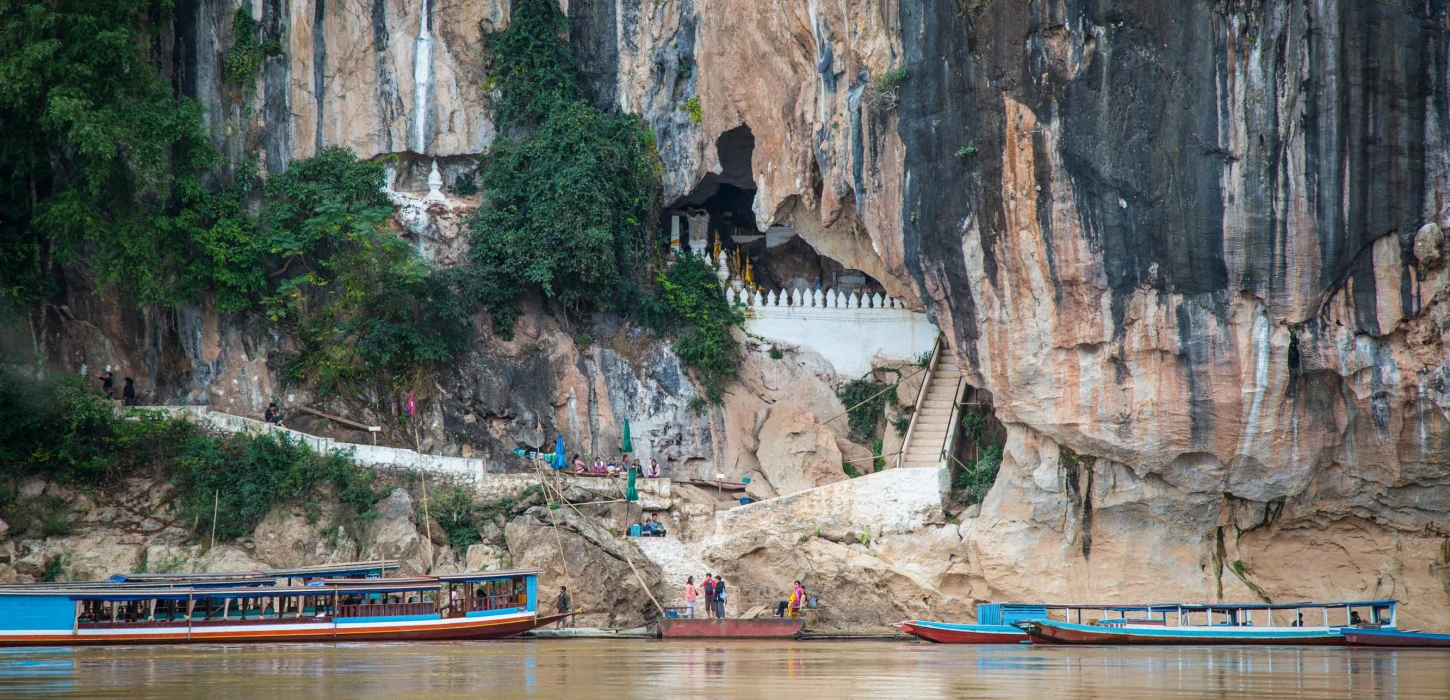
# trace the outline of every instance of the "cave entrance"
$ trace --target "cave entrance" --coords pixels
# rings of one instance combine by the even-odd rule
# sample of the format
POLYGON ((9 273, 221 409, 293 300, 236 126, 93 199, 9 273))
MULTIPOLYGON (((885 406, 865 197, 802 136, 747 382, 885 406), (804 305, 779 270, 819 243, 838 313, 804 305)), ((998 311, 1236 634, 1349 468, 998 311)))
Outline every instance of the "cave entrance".
POLYGON ((731 285, 739 290, 749 286, 764 292, 834 290, 844 293, 885 294, 884 286, 866 274, 821 254, 790 226, 774 225, 761 230, 755 212, 756 187, 753 176, 754 137, 748 125, 743 124, 720 135, 716 143, 722 172, 706 174, 691 192, 664 208, 660 225, 670 236, 672 248, 705 255, 713 264, 719 264, 715 257, 717 249, 729 265, 731 285))

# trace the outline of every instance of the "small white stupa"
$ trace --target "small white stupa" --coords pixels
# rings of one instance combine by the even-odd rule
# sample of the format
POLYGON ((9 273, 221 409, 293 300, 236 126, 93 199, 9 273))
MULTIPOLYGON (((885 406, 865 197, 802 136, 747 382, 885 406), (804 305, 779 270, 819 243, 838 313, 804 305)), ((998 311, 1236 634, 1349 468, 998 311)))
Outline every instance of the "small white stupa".
POLYGON ((425 198, 425 201, 432 202, 437 201, 439 202, 446 201, 445 195, 442 193, 441 189, 444 182, 435 159, 432 163, 430 172, 427 183, 428 183, 429 191, 425 198))

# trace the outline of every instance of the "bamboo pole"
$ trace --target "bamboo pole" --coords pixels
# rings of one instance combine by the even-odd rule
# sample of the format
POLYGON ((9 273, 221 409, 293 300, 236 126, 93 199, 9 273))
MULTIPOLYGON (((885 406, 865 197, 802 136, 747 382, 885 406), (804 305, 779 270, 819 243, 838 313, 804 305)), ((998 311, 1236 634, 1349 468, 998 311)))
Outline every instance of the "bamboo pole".
MULTIPOLYGON (((536 472, 539 476, 544 504, 549 515, 552 528, 556 537, 556 544, 559 550, 561 564, 566 581, 572 586, 573 582, 568 570, 567 558, 562 544, 562 540, 554 514, 553 510, 550 506, 549 486, 537 460, 533 460, 535 464, 536 472)), ((556 486, 555 490, 558 494, 560 502, 564 503, 562 492, 556 486)))
POLYGON ((417 466, 422 478, 422 496, 425 519, 425 528, 429 558, 427 567, 428 571, 433 571, 435 555, 431 534, 431 519, 428 502, 426 478, 426 472, 422 466, 422 457, 417 422, 415 413, 411 422, 415 439, 415 454, 417 458, 417 466))
MULTIPOLYGON (((624 559, 641 585, 642 588, 660 613, 661 617, 665 617, 665 610, 656 598, 652 594, 647 583, 633 563, 628 553, 628 546, 624 551, 624 559)), ((560 497, 561 501, 575 511, 578 516, 582 518, 586 517, 574 504, 564 501, 560 491, 560 497)), ((557 534, 557 524, 556 527, 556 536, 557 534)))
POLYGON ((214 548, 215 544, 215 539, 217 520, 219 508, 219 490, 216 490, 214 498, 214 512, 213 521, 211 529, 210 544, 208 550, 214 548))

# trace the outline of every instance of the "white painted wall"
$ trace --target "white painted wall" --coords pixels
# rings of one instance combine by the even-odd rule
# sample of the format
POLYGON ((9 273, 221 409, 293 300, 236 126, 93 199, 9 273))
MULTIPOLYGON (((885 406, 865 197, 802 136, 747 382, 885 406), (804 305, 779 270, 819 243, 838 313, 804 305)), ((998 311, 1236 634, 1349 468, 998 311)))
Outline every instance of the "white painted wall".
MULTIPOLYGON (((484 460, 421 454, 412 450, 336 441, 269 424, 255 419, 214 411, 202 406, 176 406, 172 407, 145 407, 149 410, 160 410, 221 432, 233 433, 266 431, 280 433, 321 453, 337 450, 350 451, 352 460, 363 467, 409 469, 442 475, 472 484, 482 500, 500 500, 518 495, 540 482, 537 473, 498 474, 485 472, 484 460)), ((545 472, 561 490, 582 489, 597 497, 622 498, 625 478, 576 477, 570 474, 545 472)), ((638 479, 637 486, 643 508, 659 510, 668 507, 671 489, 671 479, 638 479)))
MULTIPOLYGON (((746 331, 771 341, 811 348, 832 363, 838 375, 849 378, 862 376, 881 363, 895 361, 910 361, 932 350, 939 331, 924 314, 905 308, 899 302, 879 296, 838 295, 833 291, 774 295, 748 294, 746 331)), ((733 300, 736 292, 729 290, 726 295, 733 300)))

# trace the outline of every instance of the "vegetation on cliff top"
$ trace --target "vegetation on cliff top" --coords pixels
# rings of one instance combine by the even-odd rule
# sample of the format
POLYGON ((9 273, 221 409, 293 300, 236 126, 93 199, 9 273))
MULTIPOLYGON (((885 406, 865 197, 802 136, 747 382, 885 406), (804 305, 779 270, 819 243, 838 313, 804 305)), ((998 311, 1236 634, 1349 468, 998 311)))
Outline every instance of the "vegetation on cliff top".
POLYGON ((471 231, 471 288, 494 315, 495 326, 507 336, 519 311, 518 302, 530 285, 575 310, 620 308, 645 279, 651 259, 649 224, 656 210, 661 170, 652 135, 634 115, 604 112, 586 100, 571 48, 564 38, 568 22, 555 3, 547 0, 520 0, 513 9, 508 28, 485 35, 490 57, 491 85, 501 94, 495 105, 499 135, 481 168, 484 202, 468 223, 471 231))
POLYGON ((200 185, 200 173, 218 161, 200 127, 200 108, 174 95, 170 81, 157 70, 153 37, 159 20, 169 15, 171 3, 160 0, 74 0, 64 3, 0 3, 0 122, 6 131, 0 145, 0 301, 24 307, 53 294, 54 265, 84 258, 103 283, 121 283, 143 304, 162 301, 192 283, 197 250, 178 212, 200 185))
POLYGON ((743 320, 727 303, 712 270, 698 260, 686 258, 666 268, 659 256, 661 242, 650 234, 657 214, 661 167, 652 135, 635 115, 606 112, 587 102, 571 48, 565 38, 568 20, 551 0, 519 0, 506 29, 486 35, 492 77, 487 87, 497 89, 496 117, 501 134, 488 155, 482 173, 483 204, 468 223, 471 231, 471 267, 466 288, 493 312, 495 327, 507 336, 519 311, 519 300, 532 285, 572 310, 638 310, 643 320, 659 332, 672 336, 682 362, 696 373, 712 402, 721 400, 723 387, 736 376, 738 345, 729 329, 743 320))
MULTIPOLYGON (((100 285, 120 288, 125 301, 139 306, 209 301, 217 311, 261 309, 298 338, 301 352, 287 368, 289 377, 314 381, 324 388, 344 379, 404 377, 453 356, 466 338, 468 308, 454 296, 452 279, 434 276, 397 235, 386 230, 392 209, 382 192, 382 165, 360 161, 343 149, 329 149, 260 184, 252 160, 228 168, 202 129, 200 106, 178 95, 158 67, 164 60, 153 40, 169 17, 171 2, 74 0, 60 4, 0 4, 0 121, 8 132, 0 144, 0 305, 38 313, 62 291, 55 284, 65 267, 86 267, 100 285)), ((261 44, 250 16, 241 11, 234 17, 235 44, 226 65, 233 81, 253 72, 272 47, 261 44)))
POLYGON ((116 405, 81 377, 64 376, 56 380, 37 382, 0 370, 0 464, 7 466, 0 478, 0 516, 15 528, 26 528, 31 520, 39 524, 42 534, 62 534, 68 527, 62 511, 41 501, 41 512, 25 513, 15 500, 20 480, 32 474, 73 487, 103 488, 116 478, 148 470, 173 482, 172 509, 177 523, 199 535, 209 534, 215 508, 217 538, 228 539, 249 535, 276 503, 312 499, 319 486, 329 486, 344 507, 345 519, 365 518, 382 494, 373 488, 374 472, 360 468, 340 453, 321 455, 282 436, 238 434, 219 437, 204 434, 193 424, 152 411, 132 410, 126 419, 116 412, 116 405))
MULTIPOLYGON (((558 6, 545 0, 520 0, 507 29, 487 35, 501 133, 482 172, 483 204, 471 221, 471 265, 434 272, 391 227, 392 206, 382 192, 383 166, 334 147, 262 180, 253 157, 230 164, 210 145, 199 106, 178 95, 160 69, 166 59, 152 38, 165 30, 171 4, 157 0, 74 0, 60 5, 0 5, 0 120, 8 129, 0 148, 0 305, 29 312, 39 363, 45 352, 42 315, 65 294, 87 288, 87 278, 122 292, 122 304, 139 306, 202 303, 217 311, 261 311, 295 340, 296 353, 284 365, 284 377, 325 390, 357 380, 396 390, 461 352, 469 336, 469 316, 481 303, 493 311, 496 325, 507 333, 528 290, 537 289, 572 310, 634 310, 642 298, 657 293, 660 242, 652 238, 661 170, 651 134, 635 116, 604 111, 587 103, 558 6)), ((656 307, 656 326, 677 334, 688 366, 700 373, 713 396, 734 367, 734 343, 698 323, 700 303, 656 307)), ((233 18, 234 42, 224 64, 231 81, 244 81, 276 47, 263 44, 251 16, 240 10, 233 18)))
POLYGON ((696 372, 710 401, 718 403, 722 400, 724 387, 738 376, 737 364, 739 345, 730 329, 743 323, 743 312, 738 308, 732 307, 723 295, 714 271, 704 260, 693 255, 682 255, 675 263, 657 270, 654 294, 641 299, 641 314, 645 321, 657 330, 675 338, 675 350, 682 363, 696 372))

